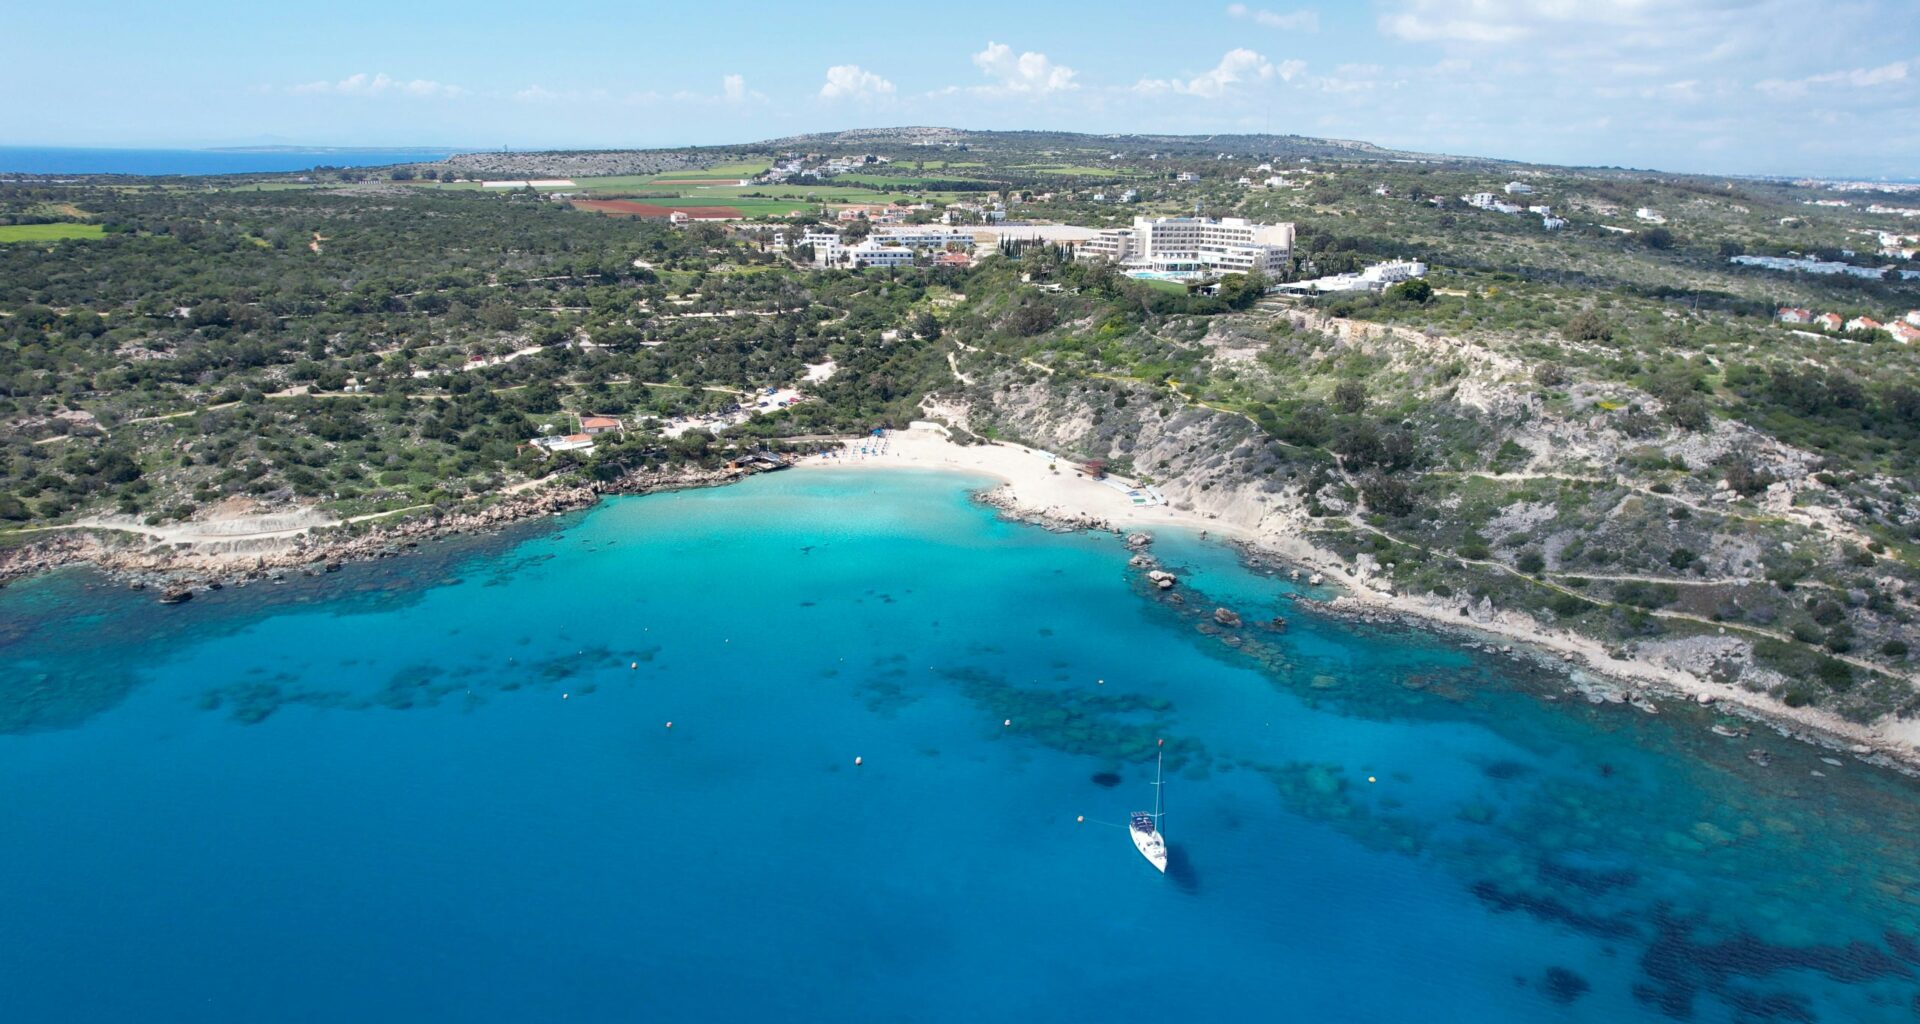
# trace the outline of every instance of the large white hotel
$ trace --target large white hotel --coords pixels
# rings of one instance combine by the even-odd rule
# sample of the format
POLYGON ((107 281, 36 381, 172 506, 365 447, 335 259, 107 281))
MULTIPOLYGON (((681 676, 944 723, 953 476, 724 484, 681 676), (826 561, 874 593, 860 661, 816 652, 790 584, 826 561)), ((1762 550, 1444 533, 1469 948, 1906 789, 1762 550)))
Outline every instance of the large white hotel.
POLYGON ((1131 276, 1183 280, 1257 270, 1276 277, 1288 269, 1296 232, 1292 223, 1258 224, 1242 218, 1140 217, 1128 228, 1107 229, 1080 245, 1075 257, 1081 260, 1106 259, 1118 265, 1131 276))

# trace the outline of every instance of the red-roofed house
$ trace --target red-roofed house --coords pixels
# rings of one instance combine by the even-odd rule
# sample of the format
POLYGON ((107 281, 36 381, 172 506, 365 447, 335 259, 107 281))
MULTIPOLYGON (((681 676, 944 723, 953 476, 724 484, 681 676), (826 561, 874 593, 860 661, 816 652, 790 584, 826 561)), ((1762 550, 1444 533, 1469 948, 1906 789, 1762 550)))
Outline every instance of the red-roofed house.
POLYGON ((1910 344, 1920 340, 1920 328, 1902 321, 1896 321, 1887 327, 1887 331, 1898 341, 1910 344))
POLYGON ((1845 321, 1836 313, 1825 313, 1815 318, 1814 323, 1827 330, 1836 332, 1841 330, 1845 321))
POLYGON ((1846 331, 1875 330, 1880 330, 1884 329, 1881 323, 1865 316, 1858 316, 1846 322, 1845 327, 1846 331))
POLYGON ((933 258, 933 265, 937 267, 947 267, 964 268, 972 266, 974 260, 970 253, 958 251, 942 252, 933 258))
POLYGON ((1780 307, 1776 315, 1779 322, 1804 324, 1813 322, 1813 315, 1809 309, 1795 307, 1780 307))
POLYGON ((599 416, 586 416, 581 419, 581 431, 587 435, 594 435, 621 430, 622 426, 621 421, 615 418, 599 416))

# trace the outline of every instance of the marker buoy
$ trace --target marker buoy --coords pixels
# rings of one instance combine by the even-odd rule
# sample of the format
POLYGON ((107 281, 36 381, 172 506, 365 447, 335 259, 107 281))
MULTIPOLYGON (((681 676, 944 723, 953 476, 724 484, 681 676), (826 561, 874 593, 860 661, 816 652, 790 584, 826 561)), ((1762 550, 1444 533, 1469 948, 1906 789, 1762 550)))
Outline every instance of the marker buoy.
POLYGON ((863 763, 863 757, 857 755, 853 762, 857 766, 861 766, 863 763))
POLYGON ((1011 723, 1011 719, 1007 719, 1003 721, 1003 727, 1010 727, 1011 723))
POLYGON ((1085 819, 1083 814, 1079 816, 1077 816, 1076 821, 1078 823, 1084 823, 1085 819))
POLYGON ((1377 781, 1375 776, 1367 776, 1367 781, 1371 784, 1377 781))
POLYGON ((673 722, 668 720, 665 724, 665 728, 670 730, 673 726, 673 722))
POLYGON ((1097 685, 1104 685, 1104 679, 1100 679, 1097 681, 1097 685))
POLYGON ((1164 738, 1162 738, 1157 740, 1157 747, 1164 747, 1164 738))
POLYGON ((569 699, 570 695, 571 694, 565 693, 562 694, 562 699, 565 700, 569 699))
POLYGON ((630 663, 630 670, 637 670, 637 661, 635 661, 630 663))

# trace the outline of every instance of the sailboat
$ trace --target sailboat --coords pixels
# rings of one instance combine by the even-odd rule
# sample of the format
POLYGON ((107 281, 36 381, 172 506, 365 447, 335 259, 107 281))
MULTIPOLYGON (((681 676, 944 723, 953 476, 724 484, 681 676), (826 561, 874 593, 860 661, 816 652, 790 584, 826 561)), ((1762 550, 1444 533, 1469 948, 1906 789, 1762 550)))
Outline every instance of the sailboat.
MULTIPOLYGON (((1163 749, 1156 756, 1155 804, 1152 812, 1135 811, 1131 815, 1130 835, 1137 849, 1157 870, 1163 873, 1167 870, 1168 856, 1166 843, 1160 829, 1161 820, 1164 814, 1162 796, 1163 785, 1162 776, 1163 749)), ((1164 748, 1164 739, 1158 741, 1158 746, 1164 748)))

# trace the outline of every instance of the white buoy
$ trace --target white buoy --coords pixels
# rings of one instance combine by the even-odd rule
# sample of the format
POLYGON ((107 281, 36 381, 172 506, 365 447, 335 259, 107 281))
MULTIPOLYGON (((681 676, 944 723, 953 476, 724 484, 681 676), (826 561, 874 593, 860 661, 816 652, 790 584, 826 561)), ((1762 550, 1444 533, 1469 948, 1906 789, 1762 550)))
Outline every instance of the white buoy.
POLYGON ((1077 816, 1076 821, 1078 823, 1084 823, 1085 819, 1083 814, 1079 816, 1077 816))
POLYGON ((637 670, 637 661, 635 661, 630 663, 630 670, 637 670))
POLYGON ((1011 723, 1011 719, 1007 719, 1003 721, 1003 726, 1010 727, 1011 723))
POLYGON ((665 724, 665 728, 670 730, 673 726, 673 722, 668 720, 665 724))
POLYGON ((570 694, 566 693, 562 693, 562 700, 566 700, 570 698, 570 694))
POLYGON ((1369 776, 1366 780, 1371 784, 1377 781, 1375 776, 1369 776))
POLYGON ((863 757, 857 755, 853 762, 857 766, 861 766, 863 763, 863 757))

